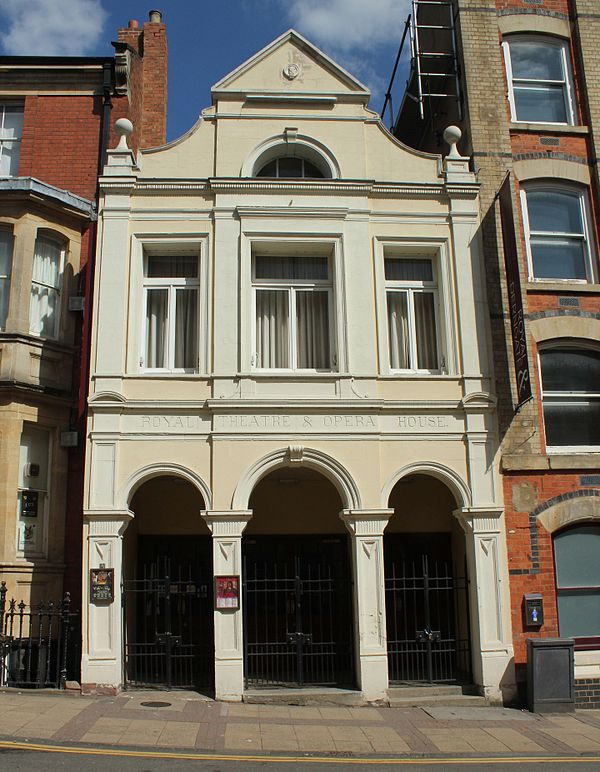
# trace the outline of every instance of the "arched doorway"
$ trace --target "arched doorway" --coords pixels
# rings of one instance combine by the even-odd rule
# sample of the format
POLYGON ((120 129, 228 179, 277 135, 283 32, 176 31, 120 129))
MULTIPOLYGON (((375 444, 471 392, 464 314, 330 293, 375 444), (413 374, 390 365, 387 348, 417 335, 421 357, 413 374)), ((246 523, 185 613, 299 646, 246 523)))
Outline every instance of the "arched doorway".
POLYGON ((351 580, 352 573, 347 532, 339 516, 342 506, 340 496, 334 485, 320 473, 306 467, 283 466, 267 474, 254 488, 249 501, 253 514, 242 539, 244 610, 244 666, 246 687, 354 686, 351 580))
POLYGON ((416 683, 471 683, 470 631, 465 537, 459 522, 452 513, 458 506, 453 494, 444 483, 431 475, 415 473, 401 478, 392 489, 389 499, 389 507, 395 509, 384 533, 385 576, 389 680, 391 684, 416 683))
POLYGON ((202 495, 191 482, 175 476, 159 476, 144 482, 133 495, 130 506, 135 516, 124 535, 123 559, 124 637, 124 686, 168 688, 211 688, 214 676, 212 538, 199 512, 206 507, 202 495))

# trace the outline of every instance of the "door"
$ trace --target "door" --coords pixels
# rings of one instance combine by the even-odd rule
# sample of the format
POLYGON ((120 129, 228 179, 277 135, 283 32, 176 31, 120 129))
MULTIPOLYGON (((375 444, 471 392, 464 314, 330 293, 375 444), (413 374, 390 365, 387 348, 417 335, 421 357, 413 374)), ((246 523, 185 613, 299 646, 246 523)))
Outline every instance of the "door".
POLYGON ((247 686, 287 686, 322 685, 353 686, 352 649, 352 622, 350 597, 351 579, 346 536, 327 537, 266 537, 243 540, 244 566, 243 591, 245 650, 245 674, 247 686))
POLYGON ((393 534, 384 536, 385 554, 385 576, 389 678, 391 683, 466 683, 470 681, 470 657, 467 582, 464 576, 457 576, 453 569, 450 533, 428 534, 393 534))
POLYGON ((213 679, 214 661, 212 571, 212 545, 210 537, 162 537, 139 536, 137 570, 134 578, 125 580, 123 586, 125 633, 125 684, 133 686, 171 688, 192 688, 211 687, 213 679))

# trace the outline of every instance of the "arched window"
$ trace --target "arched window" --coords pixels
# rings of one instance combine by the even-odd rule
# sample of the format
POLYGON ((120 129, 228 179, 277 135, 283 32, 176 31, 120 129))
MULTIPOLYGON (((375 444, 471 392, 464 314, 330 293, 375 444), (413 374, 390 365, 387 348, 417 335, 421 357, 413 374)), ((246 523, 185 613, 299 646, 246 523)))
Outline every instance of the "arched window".
POLYGON ((520 122, 540 122, 560 124, 574 124, 574 116, 568 46, 566 41, 546 36, 520 35, 512 35, 503 42, 505 57, 512 120, 520 122))
POLYGON ((578 638, 597 638, 597 642, 600 646, 600 525, 588 524, 575 526, 554 535, 554 550, 558 612, 560 635, 578 638))
POLYGON ((275 158, 264 164, 258 171, 256 177, 285 178, 301 178, 305 179, 330 177, 331 175, 326 173, 313 162, 305 158, 296 156, 286 156, 288 155, 275 158))
POLYGON ((540 351, 543 408, 547 448, 564 450, 570 448, 580 450, 585 447, 596 448, 600 443, 600 350, 568 345, 556 345, 540 351))

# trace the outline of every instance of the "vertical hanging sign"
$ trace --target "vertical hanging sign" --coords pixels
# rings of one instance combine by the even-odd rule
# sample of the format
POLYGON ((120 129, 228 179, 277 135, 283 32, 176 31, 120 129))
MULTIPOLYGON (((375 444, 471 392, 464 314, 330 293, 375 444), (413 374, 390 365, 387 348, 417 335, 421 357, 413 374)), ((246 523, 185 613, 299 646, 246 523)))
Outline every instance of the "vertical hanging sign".
POLYGON ((527 341, 523 308, 513 208, 513 203, 510 182, 510 174, 507 174, 498 194, 500 206, 501 221, 508 295, 517 391, 517 409, 532 397, 530 373, 527 350, 527 341))

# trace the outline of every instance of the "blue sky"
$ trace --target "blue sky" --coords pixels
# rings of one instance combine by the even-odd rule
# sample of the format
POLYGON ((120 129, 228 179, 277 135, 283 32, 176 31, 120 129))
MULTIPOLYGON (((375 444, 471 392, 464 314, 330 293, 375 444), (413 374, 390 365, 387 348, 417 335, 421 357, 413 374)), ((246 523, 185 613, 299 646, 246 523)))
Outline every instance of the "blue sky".
MULTIPOLYGON (((238 65, 290 27, 294 27, 366 84, 372 91, 371 108, 380 111, 409 6, 408 0, 247 0, 222 0, 218 3, 202 0, 129 0, 0 0, 0 50, 5 55, 112 55, 110 41, 115 39, 117 27, 127 26, 128 19, 147 20, 150 8, 161 9, 166 24, 169 46, 169 85, 168 138, 172 139, 182 134, 195 122, 202 108, 210 104, 210 87, 238 65)), ((401 74, 397 82, 401 93, 405 77, 401 74)))

